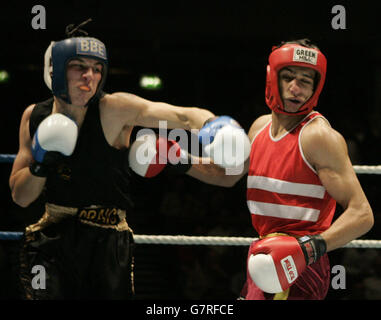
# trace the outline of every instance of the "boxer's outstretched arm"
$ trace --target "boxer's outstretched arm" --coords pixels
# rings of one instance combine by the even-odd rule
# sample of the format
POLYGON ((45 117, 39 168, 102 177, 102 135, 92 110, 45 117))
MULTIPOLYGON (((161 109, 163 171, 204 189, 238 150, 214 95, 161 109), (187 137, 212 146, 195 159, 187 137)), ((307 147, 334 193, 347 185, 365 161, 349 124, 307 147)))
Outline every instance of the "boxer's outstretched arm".
POLYGON ((213 163, 212 159, 199 158, 192 156, 192 167, 188 170, 187 174, 203 182, 214 185, 225 187, 233 187, 247 172, 249 164, 249 160, 246 161, 243 169, 240 173, 236 174, 232 174, 232 172, 213 163))
POLYGON ((214 114, 208 110, 202 108, 192 107, 181 107, 162 102, 154 102, 128 93, 118 92, 111 95, 107 95, 107 102, 109 106, 114 108, 115 111, 119 109, 120 119, 124 120, 124 125, 133 126, 131 125, 153 128, 159 128, 159 121, 166 121, 166 125, 168 129, 184 129, 188 130, 195 129, 201 129, 205 121, 215 116, 214 114))
POLYGON ((317 119, 306 127, 303 133, 301 141, 303 150, 307 160, 315 169, 323 185, 327 191, 337 202, 345 210, 333 223, 328 229, 321 234, 327 245, 327 252, 343 246, 349 242, 361 236, 367 232, 372 228, 374 221, 372 210, 359 182, 348 155, 347 147, 344 138, 321 119, 317 119))

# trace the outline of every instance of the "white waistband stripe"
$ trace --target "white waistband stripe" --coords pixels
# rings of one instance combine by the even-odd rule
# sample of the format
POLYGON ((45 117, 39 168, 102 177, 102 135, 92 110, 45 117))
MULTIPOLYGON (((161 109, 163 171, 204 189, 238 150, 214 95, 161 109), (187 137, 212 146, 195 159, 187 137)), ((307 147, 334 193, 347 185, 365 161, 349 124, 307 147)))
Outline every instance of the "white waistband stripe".
POLYGON ((311 184, 296 183, 262 176, 248 176, 247 185, 248 188, 254 188, 282 194, 289 194, 316 198, 323 199, 325 192, 325 188, 322 186, 311 184))
POLYGON ((275 217, 280 218, 293 219, 316 222, 319 218, 320 210, 309 208, 293 206, 282 205, 255 201, 248 200, 247 203, 251 214, 275 217))

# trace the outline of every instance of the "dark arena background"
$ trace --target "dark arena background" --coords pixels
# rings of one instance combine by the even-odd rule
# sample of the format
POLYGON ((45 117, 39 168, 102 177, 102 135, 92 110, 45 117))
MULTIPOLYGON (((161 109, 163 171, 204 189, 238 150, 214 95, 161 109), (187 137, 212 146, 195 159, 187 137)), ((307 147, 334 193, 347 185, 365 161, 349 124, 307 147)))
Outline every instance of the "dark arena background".
MULTIPOLYGON (((0 39, 1 154, 16 154, 18 150, 18 131, 22 113, 27 106, 51 96, 43 80, 43 55, 51 40, 61 40, 64 36, 65 27, 71 23, 77 24, 91 17, 93 21, 84 28, 89 34, 102 40, 108 49, 110 67, 105 92, 125 91, 156 101, 164 101, 175 105, 204 107, 219 115, 226 114, 236 118, 247 131, 255 118, 270 111, 264 101, 266 63, 272 46, 288 39, 309 38, 318 45, 328 60, 327 79, 317 108, 346 139, 353 165, 381 165, 381 39, 379 14, 372 1, 338 1, 316 2, 316 7, 303 1, 124 1, 75 1, 1 2, 0 39), (33 29, 32 20, 37 14, 31 12, 34 5, 42 5, 46 11, 46 29, 33 29), (333 5, 342 5, 345 9, 345 29, 333 29, 333 5), (155 90, 141 85, 142 75, 157 75, 163 84, 155 90)), ((152 179, 143 179, 133 173, 135 210, 127 213, 128 223, 137 235, 168 235, 258 237, 251 225, 250 214, 246 205, 246 178, 230 189, 205 184, 190 177, 164 174, 152 179)), ((248 246, 228 246, 136 244, 136 299, 234 300, 238 297, 245 279, 245 263, 248 246)), ((373 300, 381 298, 381 256, 378 248, 343 248, 329 253, 331 264, 345 267, 345 288, 330 288, 327 300, 373 300)), ((43 212, 43 199, 38 200, 27 208, 23 209, 12 202, 8 181, 12 163, 0 163, 1 175, 0 231, 22 231, 25 226, 37 220, 43 212)), ((13 261, 17 250, 17 241, 0 241, 0 299, 18 299, 13 261)), ((376 174, 358 174, 359 179, 373 209, 375 220, 374 228, 363 239, 381 239, 381 210, 380 195, 381 178, 376 174)), ((336 218, 343 211, 338 205, 336 218)))

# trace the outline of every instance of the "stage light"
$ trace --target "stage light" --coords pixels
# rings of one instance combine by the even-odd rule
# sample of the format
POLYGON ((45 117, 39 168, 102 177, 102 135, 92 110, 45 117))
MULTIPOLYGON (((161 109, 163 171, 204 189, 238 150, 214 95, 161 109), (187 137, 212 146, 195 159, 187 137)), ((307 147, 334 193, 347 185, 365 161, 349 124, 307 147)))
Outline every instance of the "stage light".
POLYGON ((0 83, 4 83, 8 82, 9 78, 9 73, 5 70, 0 70, 0 83))
POLYGON ((159 76, 153 75, 142 75, 139 82, 140 86, 141 87, 148 90, 157 90, 161 89, 162 85, 162 81, 159 76))

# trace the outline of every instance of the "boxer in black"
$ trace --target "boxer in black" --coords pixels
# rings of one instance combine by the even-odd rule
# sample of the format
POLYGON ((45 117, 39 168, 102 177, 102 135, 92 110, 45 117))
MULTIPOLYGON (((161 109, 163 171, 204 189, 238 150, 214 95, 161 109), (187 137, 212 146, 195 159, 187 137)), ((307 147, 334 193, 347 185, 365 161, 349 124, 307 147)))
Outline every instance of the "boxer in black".
POLYGON ((72 31, 67 39, 51 43, 45 55, 45 67, 44 78, 47 85, 52 91, 53 97, 43 102, 28 106, 24 112, 21 120, 19 150, 13 165, 9 181, 13 199, 20 206, 27 207, 44 192, 46 197, 46 211, 38 222, 27 227, 25 232, 24 247, 20 255, 20 275, 25 299, 74 299, 79 298, 128 299, 133 297, 133 235, 126 219, 130 213, 131 207, 129 169, 127 155, 133 126, 157 128, 160 120, 167 120, 167 128, 200 129, 207 120, 215 115, 206 109, 180 107, 161 102, 153 102, 125 92, 109 94, 102 91, 108 67, 106 48, 102 42, 95 38, 74 36, 72 31), (33 289, 31 269, 36 265, 42 265, 46 271, 46 285, 44 290, 33 289))

